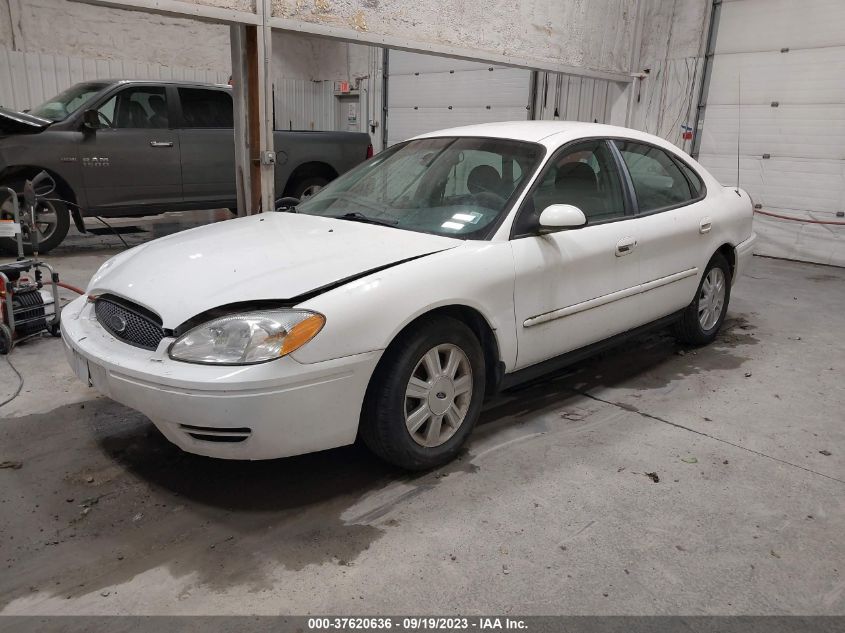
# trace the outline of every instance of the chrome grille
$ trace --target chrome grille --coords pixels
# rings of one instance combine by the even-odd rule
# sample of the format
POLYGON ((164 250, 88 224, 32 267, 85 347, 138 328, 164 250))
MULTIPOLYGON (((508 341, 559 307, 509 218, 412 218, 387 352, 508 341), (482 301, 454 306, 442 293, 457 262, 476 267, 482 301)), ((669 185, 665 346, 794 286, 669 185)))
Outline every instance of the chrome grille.
POLYGON ((100 324, 115 337, 134 346, 150 350, 155 350, 165 335, 164 331, 159 320, 152 313, 141 307, 116 298, 106 296, 97 298, 95 305, 95 313, 100 324))

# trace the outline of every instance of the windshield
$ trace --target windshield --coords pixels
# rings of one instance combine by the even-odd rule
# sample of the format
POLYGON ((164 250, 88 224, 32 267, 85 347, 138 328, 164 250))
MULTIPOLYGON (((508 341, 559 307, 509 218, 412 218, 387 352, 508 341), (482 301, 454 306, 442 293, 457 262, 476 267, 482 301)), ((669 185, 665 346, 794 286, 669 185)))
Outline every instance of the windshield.
POLYGON ((298 205, 297 212, 314 215, 380 223, 409 230, 470 239, 485 239, 499 217, 506 212, 522 185, 534 171, 545 153, 542 147, 532 143, 492 138, 458 137, 443 137, 415 140, 392 147, 335 180, 309 199, 298 205))
POLYGON ((110 84, 99 82, 76 84, 52 98, 31 110, 31 114, 56 122, 64 120, 102 90, 110 84))

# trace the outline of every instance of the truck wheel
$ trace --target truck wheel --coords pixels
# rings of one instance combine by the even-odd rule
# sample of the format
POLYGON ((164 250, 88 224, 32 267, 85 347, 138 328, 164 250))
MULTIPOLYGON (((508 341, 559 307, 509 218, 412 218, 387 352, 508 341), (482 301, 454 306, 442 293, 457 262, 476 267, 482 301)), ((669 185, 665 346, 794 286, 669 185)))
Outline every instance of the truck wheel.
POLYGON ((292 185, 290 196, 304 201, 312 196, 329 183, 329 179, 321 176, 311 176, 302 179, 292 185))
MULTIPOLYGON (((45 254, 60 244, 67 235, 70 225, 70 214, 67 206, 59 201, 41 201, 36 213, 38 221, 39 241, 39 253, 45 254)), ((7 186, 20 193, 23 189, 24 183, 23 179, 0 184, 0 219, 11 221, 14 217, 11 199, 5 190, 7 186)), ((17 254, 17 243, 15 238, 0 238, 0 250, 12 255, 17 254)), ((32 254, 32 246, 28 236, 24 234, 23 239, 24 252, 28 255, 32 254)), ((20 212, 25 213, 22 194, 19 194, 20 212)))
POLYGON ((420 322, 418 327, 402 334, 389 347, 374 373, 367 391, 361 417, 360 434, 364 442, 373 452, 386 461, 409 470, 424 470, 442 465, 457 456, 479 417, 485 389, 485 367, 483 350, 474 333, 463 322, 447 317, 433 317, 420 322))

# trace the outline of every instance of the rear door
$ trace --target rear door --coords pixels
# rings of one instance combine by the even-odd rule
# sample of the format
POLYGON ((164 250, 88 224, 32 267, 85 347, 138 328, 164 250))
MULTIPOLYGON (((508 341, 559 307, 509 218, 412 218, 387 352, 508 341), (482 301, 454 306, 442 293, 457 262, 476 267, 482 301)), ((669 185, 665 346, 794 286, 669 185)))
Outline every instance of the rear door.
POLYGON ((135 85, 124 87, 107 96, 96 108, 100 114, 102 128, 84 134, 79 147, 79 157, 90 210, 109 210, 130 213, 134 211, 143 212, 143 207, 150 205, 163 206, 180 203, 182 198, 179 138, 171 127, 172 114, 165 88, 159 85, 135 85))
POLYGON ((181 112, 178 134, 181 147, 184 201, 198 207, 219 205, 234 206, 236 199, 234 134, 233 125, 233 103, 229 91, 223 88, 179 87, 175 91, 178 96, 181 112))
POLYGON ((645 286, 643 309, 647 320, 654 320, 685 307, 693 298, 704 267, 717 246, 712 244, 712 230, 718 219, 709 214, 703 184, 694 171, 678 157, 662 148, 639 142, 619 140, 614 142, 619 150, 630 177, 637 203, 636 229, 639 239, 641 283, 645 286))
POLYGON ((623 183, 623 173, 608 141, 597 139, 567 146, 550 159, 533 190, 529 193, 514 224, 511 241, 515 263, 515 281, 514 298, 518 346, 517 368, 522 368, 599 341, 638 325, 639 303, 636 288, 640 279, 638 237, 623 183), (536 217, 551 204, 570 204, 582 209, 589 223, 581 228, 540 235, 536 231, 536 217))

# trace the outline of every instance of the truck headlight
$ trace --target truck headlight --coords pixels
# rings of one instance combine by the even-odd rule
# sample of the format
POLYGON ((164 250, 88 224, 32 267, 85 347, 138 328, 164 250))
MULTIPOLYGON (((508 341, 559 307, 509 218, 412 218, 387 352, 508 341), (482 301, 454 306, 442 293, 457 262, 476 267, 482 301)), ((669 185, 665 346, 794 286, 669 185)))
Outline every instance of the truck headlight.
POLYGON ((317 335, 325 323, 325 317, 321 314, 306 310, 280 309, 235 314, 215 319, 192 329, 177 339, 170 348, 169 355, 174 360, 201 364, 246 365, 269 361, 286 355, 296 350, 317 335))

